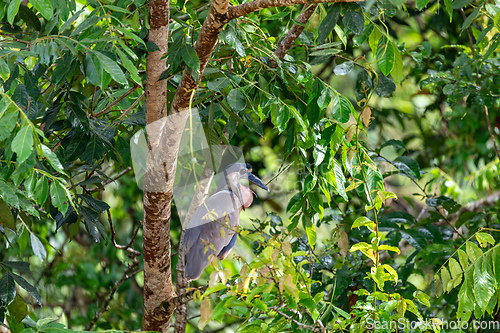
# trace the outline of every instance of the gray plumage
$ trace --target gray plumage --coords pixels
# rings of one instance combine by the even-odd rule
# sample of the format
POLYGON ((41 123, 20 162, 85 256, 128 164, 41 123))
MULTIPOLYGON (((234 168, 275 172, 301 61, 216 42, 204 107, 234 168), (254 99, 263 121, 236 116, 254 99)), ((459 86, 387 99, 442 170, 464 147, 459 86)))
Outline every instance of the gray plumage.
POLYGON ((185 276, 188 281, 198 279, 209 263, 211 254, 221 260, 225 259, 236 242, 237 235, 235 231, 239 224, 239 215, 241 210, 251 205, 253 191, 239 183, 241 178, 247 178, 261 187, 268 190, 267 186, 258 178, 251 173, 251 166, 243 163, 236 163, 227 167, 219 182, 217 192, 211 196, 196 210, 188 224, 184 239, 185 267, 185 276))

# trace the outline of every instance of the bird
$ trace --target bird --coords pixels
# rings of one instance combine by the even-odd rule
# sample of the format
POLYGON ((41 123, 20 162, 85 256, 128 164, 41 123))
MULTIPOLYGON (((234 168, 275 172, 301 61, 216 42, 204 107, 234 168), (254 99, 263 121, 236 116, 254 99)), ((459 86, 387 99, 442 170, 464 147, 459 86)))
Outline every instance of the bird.
POLYGON ((236 229, 239 224, 239 218, 240 212, 252 204, 254 192, 249 188, 239 183, 241 178, 245 178, 269 192, 268 188, 258 177, 253 174, 251 165, 247 163, 232 163, 224 169, 218 183, 216 192, 197 208, 187 226, 184 239, 185 267, 185 277, 188 282, 199 278, 209 263, 212 255, 222 260, 226 258, 236 243, 237 235, 236 229))

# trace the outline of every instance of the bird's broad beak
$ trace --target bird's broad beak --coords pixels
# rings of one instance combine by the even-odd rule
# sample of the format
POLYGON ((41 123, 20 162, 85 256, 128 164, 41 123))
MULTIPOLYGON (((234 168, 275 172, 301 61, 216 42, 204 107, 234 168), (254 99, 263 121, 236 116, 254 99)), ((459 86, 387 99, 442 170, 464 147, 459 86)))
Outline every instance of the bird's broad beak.
POLYGON ((248 180, 252 182, 263 189, 264 189, 269 192, 269 188, 264 184, 262 180, 253 174, 249 172, 247 175, 248 180))

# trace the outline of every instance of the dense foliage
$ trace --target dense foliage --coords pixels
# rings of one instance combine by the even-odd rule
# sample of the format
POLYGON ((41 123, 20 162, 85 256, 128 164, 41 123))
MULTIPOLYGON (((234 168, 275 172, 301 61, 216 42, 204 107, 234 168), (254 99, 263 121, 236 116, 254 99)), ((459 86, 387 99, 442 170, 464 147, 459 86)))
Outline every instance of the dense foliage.
MULTIPOLYGON (((172 1, 167 71, 160 78, 168 81, 167 99, 171 102, 184 70, 203 81, 191 103, 200 110, 209 142, 227 141, 245 151, 245 158, 270 188, 270 194, 260 193, 252 208, 243 213, 238 246, 224 263, 215 263, 192 287, 208 285, 205 291, 196 291, 189 308, 190 330, 262 332, 300 331, 367 331, 372 323, 430 322, 431 318, 468 322, 470 331, 475 320, 499 321, 500 284, 499 209, 500 174, 497 144, 500 127, 500 5, 494 1, 453 0, 404 2, 399 0, 384 0, 355 3, 319 4, 300 37, 282 61, 273 53, 302 10, 300 6, 263 9, 231 22, 224 28, 207 68, 200 74, 200 61, 193 46, 209 9, 206 1, 172 1)), ((159 48, 148 40, 148 5, 146 1, 7 0, 0 3, 0 226, 0 321, 13 332, 63 330, 140 330, 144 279, 141 269, 142 194, 132 173, 131 137, 146 126, 144 99, 147 54, 159 48)), ((181 223, 173 213, 171 236, 177 245, 181 223)), ((392 332, 393 328, 380 325, 378 332, 392 332)))

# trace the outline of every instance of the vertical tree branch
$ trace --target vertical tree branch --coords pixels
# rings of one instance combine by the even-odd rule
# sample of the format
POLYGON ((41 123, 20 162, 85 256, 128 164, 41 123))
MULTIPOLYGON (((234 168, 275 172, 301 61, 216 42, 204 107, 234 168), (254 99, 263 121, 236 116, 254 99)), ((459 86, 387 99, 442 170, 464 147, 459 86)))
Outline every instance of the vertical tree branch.
POLYGON ((202 77, 203 72, 206 67, 217 42, 218 37, 224 26, 228 21, 226 15, 229 4, 229 0, 213 0, 211 3, 208 15, 203 24, 197 39, 195 46, 196 52, 200 61, 200 75, 198 81, 194 80, 187 69, 184 72, 182 78, 174 97, 171 106, 171 112, 175 112, 189 107, 189 103, 192 95, 196 92, 202 77))
MULTIPOLYGON (((148 331, 169 332, 170 316, 156 311, 163 301, 171 299, 175 296, 172 284, 171 274, 170 243, 170 224, 173 177, 169 184, 168 179, 169 175, 175 174, 175 163, 169 163, 169 168, 162 169, 155 161, 151 154, 159 154, 161 123, 160 119, 166 115, 167 105, 167 80, 158 81, 161 74, 166 68, 166 59, 161 60, 161 56, 167 52, 168 46, 169 21, 170 17, 168 0, 150 0, 149 9, 149 20, 151 28, 147 39, 157 45, 159 50, 148 54, 146 70, 146 118, 149 149, 146 173, 144 179, 144 216, 143 239, 144 271, 144 312, 142 324, 142 329, 148 331), (159 183, 158 188, 149 185, 159 183)), ((178 152, 170 152, 170 158, 178 152)))

